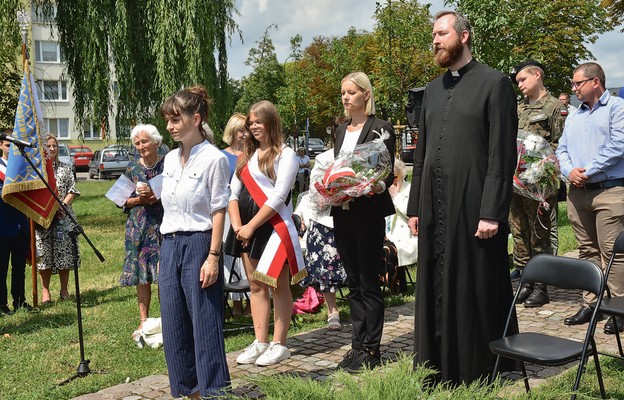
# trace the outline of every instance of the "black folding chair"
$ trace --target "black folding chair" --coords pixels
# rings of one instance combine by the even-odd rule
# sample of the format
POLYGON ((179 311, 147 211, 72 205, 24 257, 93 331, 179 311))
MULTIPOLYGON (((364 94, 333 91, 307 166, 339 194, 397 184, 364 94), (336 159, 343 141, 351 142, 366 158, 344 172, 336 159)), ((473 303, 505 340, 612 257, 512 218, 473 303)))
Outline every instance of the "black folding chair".
MULTIPOLYGON (((232 258, 232 263, 230 267, 230 275, 228 281, 224 283, 224 302, 225 308, 229 313, 232 320, 234 317, 233 311, 229 304, 229 293, 238 293, 243 294, 248 304, 250 300, 248 294, 250 290, 250 285, 248 279, 242 279, 238 272, 235 269, 235 265, 238 258, 232 258)), ((232 325, 235 327, 223 329, 226 331, 231 331, 249 329, 253 329, 253 323, 245 323, 233 321, 225 321, 225 325, 232 325)), ((220 258, 221 267, 221 271, 223 271, 224 258, 222 254, 220 258)))
MULTIPOLYGON (((610 289, 608 285, 608 278, 616 256, 620 254, 624 253, 624 231, 618 235, 615 241, 605 274, 606 288, 606 296, 599 305, 599 313, 612 316, 614 325, 616 340, 618 346, 619 356, 607 353, 599 353, 609 356, 624 359, 624 353, 619 332, 619 328, 616 317, 624 317, 624 297, 612 297, 610 289)), ((595 307, 596 301, 589 306, 591 307, 595 307)))
POLYGON ((501 356, 521 362, 523 375, 526 391, 530 391, 529 383, 524 363, 529 363, 547 366, 560 366, 579 359, 579 365, 571 399, 575 399, 583 371, 590 355, 593 356, 602 398, 606 398, 600 365, 594 337, 598 312, 604 293, 604 276, 600 267, 589 261, 543 254, 531 259, 525 266, 518 289, 511 304, 504 332, 503 338, 490 342, 490 349, 497 357, 494 369, 490 378, 490 384, 497 378, 501 356), (592 292, 597 296, 598 307, 594 308, 583 343, 565 338, 530 332, 508 335, 511 321, 515 314, 515 306, 522 284, 538 282, 565 289, 580 289, 592 292))

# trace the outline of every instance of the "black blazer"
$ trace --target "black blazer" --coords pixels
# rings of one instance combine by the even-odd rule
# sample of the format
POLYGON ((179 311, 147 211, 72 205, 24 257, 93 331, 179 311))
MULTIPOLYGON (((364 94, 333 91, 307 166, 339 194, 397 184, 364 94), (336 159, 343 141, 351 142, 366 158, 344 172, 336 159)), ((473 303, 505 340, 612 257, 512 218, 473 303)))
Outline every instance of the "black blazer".
MULTIPOLYGON (((343 210, 342 207, 332 207, 331 215, 336 216, 342 213, 352 213, 360 218, 382 218, 395 213, 395 209, 390 195, 386 189, 384 192, 370 196, 364 196, 355 199, 349 203, 349 210, 343 210)), ((379 119, 371 115, 364 125, 358 139, 357 144, 368 142, 378 137, 374 131, 381 133, 382 129, 390 133, 390 137, 385 142, 391 157, 391 172, 385 180, 387 189, 392 185, 394 178, 393 174, 395 154, 396 138, 392 124, 387 121, 379 119)), ((337 157, 344 140, 346 129, 351 120, 339 126, 336 131, 336 140, 334 150, 334 156, 337 157)))

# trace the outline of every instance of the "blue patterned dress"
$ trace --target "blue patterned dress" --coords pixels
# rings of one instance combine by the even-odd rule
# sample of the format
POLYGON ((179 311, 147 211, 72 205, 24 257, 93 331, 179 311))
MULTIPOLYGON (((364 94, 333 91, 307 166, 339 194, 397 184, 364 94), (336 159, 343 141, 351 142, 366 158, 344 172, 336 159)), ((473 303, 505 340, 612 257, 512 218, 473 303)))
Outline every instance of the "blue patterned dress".
MULTIPOLYGON (((163 218, 163 207, 159 200, 153 205, 141 205, 130 208, 127 212, 128 216, 126 224, 125 245, 125 259, 120 280, 120 286, 133 286, 154 283, 158 282, 158 269, 160 244, 162 239, 159 228, 163 218)), ((164 159, 160 159, 153 168, 147 168, 140 164, 138 159, 134 159, 128 166, 124 175, 135 183, 139 181, 147 182, 155 176, 163 172, 164 159)), ((132 197, 137 197, 134 193, 132 197)))

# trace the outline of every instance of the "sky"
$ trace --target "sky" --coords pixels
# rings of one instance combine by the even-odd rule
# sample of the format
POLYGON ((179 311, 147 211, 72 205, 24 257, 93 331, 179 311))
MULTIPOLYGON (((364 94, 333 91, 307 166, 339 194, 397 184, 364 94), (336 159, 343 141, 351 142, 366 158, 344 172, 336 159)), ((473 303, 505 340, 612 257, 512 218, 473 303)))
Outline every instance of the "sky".
MULTIPOLYGON (((251 72, 251 68, 244 64, 250 48, 255 47, 269 25, 277 23, 278 29, 270 29, 270 36, 275 47, 278 60, 283 63, 290 53, 290 38, 299 33, 303 39, 302 48, 307 47, 315 36, 321 35, 327 37, 344 36, 352 26, 359 30, 373 31, 374 24, 375 0, 237 0, 237 7, 240 13, 235 19, 242 33, 244 43, 236 36, 232 37, 228 53, 228 71, 232 78, 239 79, 251 72)), ((597 42, 588 46, 597 61, 605 70, 608 88, 612 88, 624 86, 624 48, 621 44, 624 36, 619 30, 601 35, 597 42)), ((430 11, 432 15, 439 11, 449 8, 443 6, 443 0, 419 0, 424 4, 431 4, 430 11)))

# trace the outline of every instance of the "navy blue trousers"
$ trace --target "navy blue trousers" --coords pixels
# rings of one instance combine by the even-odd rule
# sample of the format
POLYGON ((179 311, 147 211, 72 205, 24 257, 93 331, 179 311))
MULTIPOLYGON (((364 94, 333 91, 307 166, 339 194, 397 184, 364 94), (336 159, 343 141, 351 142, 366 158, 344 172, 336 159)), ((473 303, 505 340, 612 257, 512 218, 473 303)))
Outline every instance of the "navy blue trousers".
POLYGON ((6 283, 9 265, 9 259, 11 264, 11 292, 13 300, 13 306, 15 310, 25 302, 25 272, 27 255, 29 248, 30 237, 27 232, 21 232, 13 237, 4 237, 0 238, 0 306, 8 305, 8 295, 6 283))
POLYGON ((164 348, 172 396, 176 397, 187 396, 199 391, 201 396, 218 395, 231 384, 226 359, 223 334, 224 302, 223 280, 219 279, 209 287, 202 289, 199 277, 201 267, 208 256, 212 232, 182 232, 165 235, 160 252, 159 284, 164 348))

